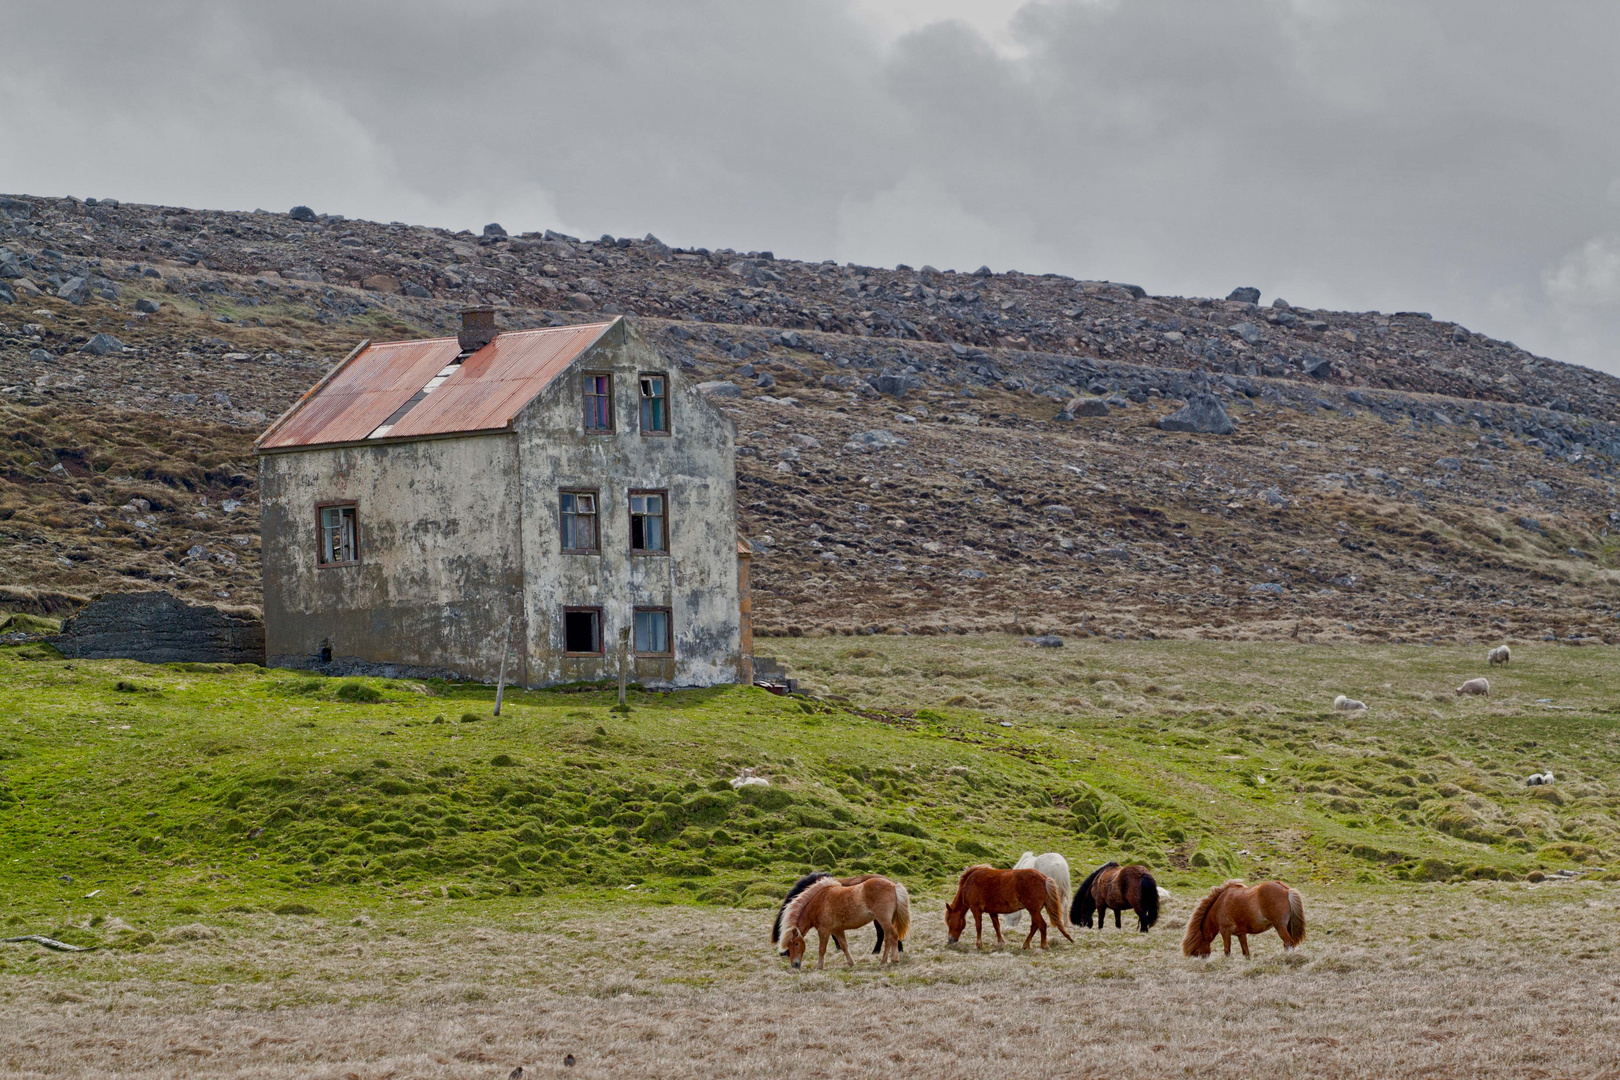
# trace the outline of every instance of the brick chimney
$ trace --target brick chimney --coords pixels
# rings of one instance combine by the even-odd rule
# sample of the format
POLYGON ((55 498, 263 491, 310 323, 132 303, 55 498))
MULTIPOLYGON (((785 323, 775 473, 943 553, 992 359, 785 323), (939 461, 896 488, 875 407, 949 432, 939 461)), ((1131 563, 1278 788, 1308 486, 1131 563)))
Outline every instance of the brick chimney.
POLYGON ((496 336, 494 308, 490 307, 474 307, 465 309, 461 312, 462 324, 458 337, 459 344, 463 352, 475 352, 489 343, 496 336))

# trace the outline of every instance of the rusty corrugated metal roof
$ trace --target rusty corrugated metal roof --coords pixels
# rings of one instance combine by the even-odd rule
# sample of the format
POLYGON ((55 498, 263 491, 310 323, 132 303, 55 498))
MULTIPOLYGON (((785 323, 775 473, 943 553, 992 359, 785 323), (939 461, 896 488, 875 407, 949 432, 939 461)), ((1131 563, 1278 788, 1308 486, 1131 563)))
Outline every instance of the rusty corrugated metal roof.
MULTIPOLYGON (((611 326, 611 322, 504 333, 464 360, 429 393, 423 396, 386 430, 390 438, 448 434, 503 428, 541 390, 611 326)), ((309 394, 260 438, 259 449, 270 450, 363 441, 416 397, 461 354, 456 337, 367 345, 309 394)))

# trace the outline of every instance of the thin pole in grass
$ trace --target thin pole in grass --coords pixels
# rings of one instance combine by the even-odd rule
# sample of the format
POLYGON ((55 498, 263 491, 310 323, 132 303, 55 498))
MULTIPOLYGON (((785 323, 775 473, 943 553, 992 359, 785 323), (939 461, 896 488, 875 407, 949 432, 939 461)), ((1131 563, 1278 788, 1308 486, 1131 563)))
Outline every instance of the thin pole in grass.
POLYGON ((501 710, 504 692, 504 683, 507 661, 509 653, 510 634, 512 619, 509 615, 506 625, 505 634, 503 640, 503 651, 499 671, 497 692, 492 716, 499 717, 501 710))
POLYGON ((631 632, 629 626, 619 629, 618 672, 618 705, 622 706, 626 704, 628 669, 628 652, 629 640, 631 632))

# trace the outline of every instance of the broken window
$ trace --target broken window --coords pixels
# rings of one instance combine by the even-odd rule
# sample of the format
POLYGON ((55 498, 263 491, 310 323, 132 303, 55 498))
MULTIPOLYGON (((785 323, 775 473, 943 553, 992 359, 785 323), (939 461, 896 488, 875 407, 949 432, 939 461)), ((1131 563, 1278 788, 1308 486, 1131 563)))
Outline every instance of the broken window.
POLYGON ((631 551, 662 553, 667 552, 667 521, 666 508, 667 498, 664 492, 632 492, 630 496, 631 551))
POLYGON ((598 656, 603 654, 601 628, 601 608, 566 608, 564 614, 565 654, 578 656, 598 656))
POLYGON ((560 528, 563 552, 596 553, 599 549, 597 494, 593 491, 562 491, 560 495, 560 528))
POLYGON ((672 655, 671 636, 670 632, 671 614, 667 608, 637 608, 634 613, 634 647, 637 655, 665 656, 672 655))
POLYGON ((584 380, 585 429, 590 432, 604 432, 611 433, 614 429, 614 420, 612 394, 612 376, 608 374, 586 374, 584 380))
POLYGON ((667 381, 665 375, 641 375, 640 380, 640 429, 643 434, 669 434, 669 421, 667 391, 667 381))
POLYGON ((339 566, 356 564, 358 559, 356 505, 352 503, 322 505, 318 507, 318 527, 319 537, 318 564, 322 566, 339 566))

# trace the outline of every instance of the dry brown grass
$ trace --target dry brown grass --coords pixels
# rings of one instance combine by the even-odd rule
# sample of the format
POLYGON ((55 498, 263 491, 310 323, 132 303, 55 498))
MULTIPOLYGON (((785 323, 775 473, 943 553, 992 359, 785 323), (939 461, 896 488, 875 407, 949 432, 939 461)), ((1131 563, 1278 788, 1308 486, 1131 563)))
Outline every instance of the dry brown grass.
POLYGON ((1195 897, 1178 894, 1154 934, 1079 932, 1079 944, 1041 953, 944 948, 938 896, 922 897, 904 964, 883 972, 863 952, 856 971, 794 972, 770 953, 763 912, 634 905, 588 908, 548 901, 481 912, 482 923, 383 914, 321 921, 238 915, 213 928, 177 927, 144 953, 19 958, 9 951, 0 981, 0 1076, 502 1077, 518 1063, 531 1075, 563 1074, 566 1053, 578 1061, 570 1076, 732 1077, 789 1071, 838 1076, 1546 1076, 1615 1076, 1620 1014, 1612 958, 1620 937, 1613 884, 1482 884, 1308 893, 1309 939, 1286 959, 1274 934, 1253 942, 1255 960, 1188 961, 1179 955, 1179 929, 1195 897))

